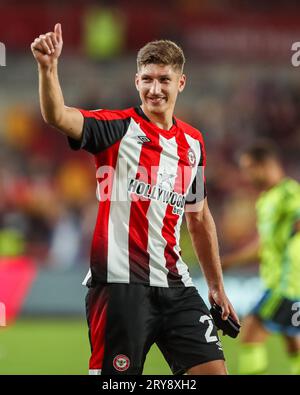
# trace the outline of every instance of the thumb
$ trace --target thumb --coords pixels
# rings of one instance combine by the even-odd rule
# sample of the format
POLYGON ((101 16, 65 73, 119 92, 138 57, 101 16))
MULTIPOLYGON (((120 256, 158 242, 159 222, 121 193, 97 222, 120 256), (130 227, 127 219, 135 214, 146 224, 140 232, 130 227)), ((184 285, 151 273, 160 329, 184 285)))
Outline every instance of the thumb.
POLYGON ((212 306, 215 302, 215 301, 212 295, 211 294, 210 292, 208 299, 209 297, 209 301, 211 305, 212 306))
POLYGON ((54 28, 54 32, 56 35, 56 37, 59 42, 62 41, 62 33, 61 24, 59 23, 57 23, 54 28))
POLYGON ((222 308, 222 318, 223 320, 227 320, 227 319, 229 315, 229 310, 227 306, 223 305, 221 306, 222 308))

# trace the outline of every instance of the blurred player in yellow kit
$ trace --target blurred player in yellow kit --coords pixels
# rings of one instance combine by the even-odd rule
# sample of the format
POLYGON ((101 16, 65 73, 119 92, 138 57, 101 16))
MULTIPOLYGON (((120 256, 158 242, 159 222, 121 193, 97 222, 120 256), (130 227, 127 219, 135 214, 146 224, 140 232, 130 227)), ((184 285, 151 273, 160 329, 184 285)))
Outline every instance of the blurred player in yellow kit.
POLYGON ((300 186, 297 181, 287 177, 284 171, 276 148, 268 141, 261 141, 251 146, 240 155, 239 165, 242 172, 251 183, 258 188, 261 192, 256 204, 258 239, 239 251, 233 252, 223 258, 223 268, 226 269, 234 265, 244 264, 256 259, 260 260, 260 275, 265 288, 263 295, 254 308, 247 316, 243 323, 241 337, 241 349, 239 357, 238 369, 240 374, 259 374, 265 372, 268 364, 266 351, 264 343, 270 332, 277 332, 283 336, 289 357, 292 374, 300 374, 300 323, 297 319, 300 299, 300 186))

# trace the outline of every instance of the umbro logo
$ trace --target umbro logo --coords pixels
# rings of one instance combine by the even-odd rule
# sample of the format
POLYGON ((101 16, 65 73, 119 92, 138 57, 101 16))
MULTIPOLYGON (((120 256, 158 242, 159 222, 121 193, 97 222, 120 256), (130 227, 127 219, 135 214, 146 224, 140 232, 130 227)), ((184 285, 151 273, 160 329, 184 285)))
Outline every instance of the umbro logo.
POLYGON ((143 135, 139 136, 137 136, 137 140, 138 138, 137 142, 138 144, 142 144, 147 142, 151 142, 151 140, 147 137, 143 135))

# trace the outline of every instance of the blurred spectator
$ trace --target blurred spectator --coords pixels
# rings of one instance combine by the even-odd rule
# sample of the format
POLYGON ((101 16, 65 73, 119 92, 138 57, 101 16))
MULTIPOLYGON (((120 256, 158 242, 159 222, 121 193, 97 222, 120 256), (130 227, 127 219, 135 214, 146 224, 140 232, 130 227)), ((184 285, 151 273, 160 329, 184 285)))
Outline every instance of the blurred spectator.
POLYGON ((125 38, 125 20, 120 11, 116 10, 116 9, 98 6, 92 6, 87 10, 84 21, 84 42, 86 54, 92 59, 97 60, 105 60, 116 57, 122 53, 124 46, 125 38))

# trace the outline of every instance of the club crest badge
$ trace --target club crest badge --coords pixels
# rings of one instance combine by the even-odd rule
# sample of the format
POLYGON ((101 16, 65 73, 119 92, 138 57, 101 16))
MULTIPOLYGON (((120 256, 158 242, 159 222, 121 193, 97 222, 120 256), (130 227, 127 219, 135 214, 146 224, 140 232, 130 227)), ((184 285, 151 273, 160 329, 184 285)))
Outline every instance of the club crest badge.
POLYGON ((113 363, 114 368, 119 371, 125 371, 129 368, 130 364, 130 360, 129 359, 126 355, 120 354, 114 358, 113 363))
POLYGON ((189 148, 187 152, 187 157, 190 167, 195 167, 196 163, 196 156, 194 150, 191 148, 189 148))

